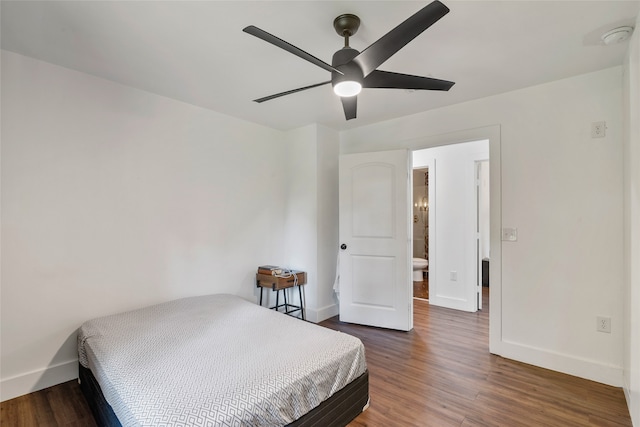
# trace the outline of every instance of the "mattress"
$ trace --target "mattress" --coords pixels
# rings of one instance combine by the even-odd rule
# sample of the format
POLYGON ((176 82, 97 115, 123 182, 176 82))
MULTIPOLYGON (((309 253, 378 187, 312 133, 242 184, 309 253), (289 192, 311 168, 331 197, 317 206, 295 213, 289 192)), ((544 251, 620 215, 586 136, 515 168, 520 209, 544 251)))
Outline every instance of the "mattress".
POLYGON ((203 426, 207 425, 274 426, 291 424, 366 372, 364 346, 357 338, 293 318, 256 305, 232 295, 211 295, 182 299, 116 315, 91 320, 81 326, 78 336, 79 363, 92 372, 106 400, 123 426, 203 426))

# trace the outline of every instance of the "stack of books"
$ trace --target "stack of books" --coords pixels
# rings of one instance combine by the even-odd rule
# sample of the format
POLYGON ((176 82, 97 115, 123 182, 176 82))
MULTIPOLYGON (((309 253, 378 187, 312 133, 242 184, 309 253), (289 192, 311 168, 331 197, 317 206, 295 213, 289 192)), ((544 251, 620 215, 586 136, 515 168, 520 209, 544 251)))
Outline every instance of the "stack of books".
POLYGON ((270 265, 264 265, 258 267, 258 274, 269 275, 278 275, 283 273, 283 269, 281 267, 270 265))

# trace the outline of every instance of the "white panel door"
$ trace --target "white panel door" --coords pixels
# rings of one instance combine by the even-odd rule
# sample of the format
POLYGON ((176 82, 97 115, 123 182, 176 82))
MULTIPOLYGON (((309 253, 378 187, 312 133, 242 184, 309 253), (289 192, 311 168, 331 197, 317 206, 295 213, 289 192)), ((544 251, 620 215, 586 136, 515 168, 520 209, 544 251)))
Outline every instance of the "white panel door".
POLYGON ((340 158, 339 208, 340 248, 340 321, 407 331, 413 328, 413 319, 411 268, 410 208, 411 168, 409 151, 405 150, 342 155, 340 158))

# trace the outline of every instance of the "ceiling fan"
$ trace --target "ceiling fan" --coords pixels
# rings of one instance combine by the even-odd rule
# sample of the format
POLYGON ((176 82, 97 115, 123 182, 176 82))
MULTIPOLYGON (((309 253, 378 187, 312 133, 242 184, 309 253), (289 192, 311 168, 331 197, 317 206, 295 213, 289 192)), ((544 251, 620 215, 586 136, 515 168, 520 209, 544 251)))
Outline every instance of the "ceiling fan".
POLYGON ((435 0, 404 21, 361 52, 349 46, 349 38, 357 32, 361 20, 354 14, 343 14, 335 18, 333 25, 337 33, 345 39, 345 46, 334 54, 331 65, 287 42, 253 25, 247 26, 243 31, 270 43, 331 72, 331 80, 279 93, 254 100, 259 103, 305 90, 331 83, 335 92, 341 99, 347 121, 356 117, 357 105, 357 94, 364 88, 379 88, 447 91, 453 86, 454 82, 425 77, 378 70, 378 67, 403 47, 450 11, 441 1, 435 0))

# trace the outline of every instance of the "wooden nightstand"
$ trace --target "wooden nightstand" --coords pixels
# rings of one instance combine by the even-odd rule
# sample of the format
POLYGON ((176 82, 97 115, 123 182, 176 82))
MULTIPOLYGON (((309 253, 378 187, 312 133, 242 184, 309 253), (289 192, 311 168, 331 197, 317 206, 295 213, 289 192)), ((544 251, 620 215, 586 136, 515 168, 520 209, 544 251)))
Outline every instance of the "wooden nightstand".
POLYGON ((256 273, 256 284, 260 289, 260 305, 262 305, 263 295, 263 288, 269 288, 276 292, 276 305, 270 308, 280 312, 280 307, 285 309, 281 312, 289 315, 300 310, 302 319, 305 320, 304 306, 301 287, 302 285, 306 284, 306 272, 293 270, 288 277, 269 275, 256 273), (298 287, 299 297, 299 305, 290 304, 287 300, 287 294, 286 289, 290 288, 296 286, 298 287), (281 290, 283 292, 284 304, 280 304, 279 299, 279 294, 281 290))

